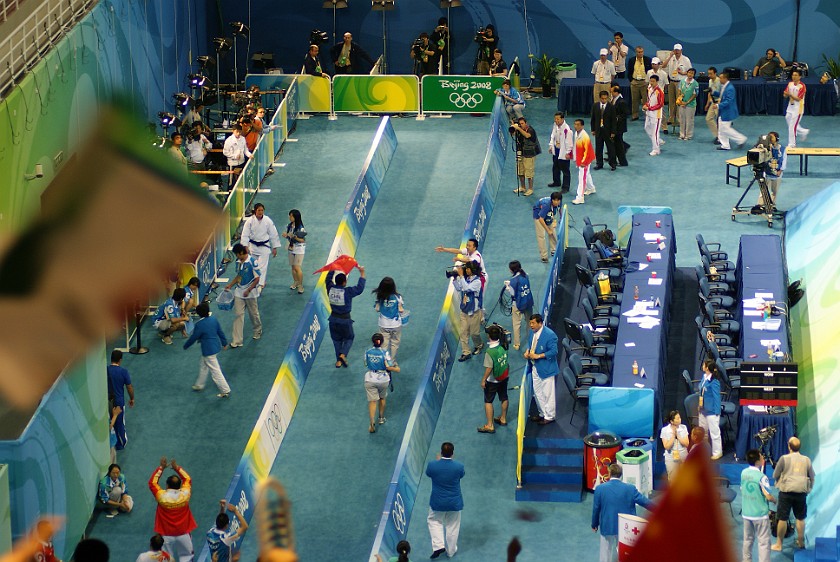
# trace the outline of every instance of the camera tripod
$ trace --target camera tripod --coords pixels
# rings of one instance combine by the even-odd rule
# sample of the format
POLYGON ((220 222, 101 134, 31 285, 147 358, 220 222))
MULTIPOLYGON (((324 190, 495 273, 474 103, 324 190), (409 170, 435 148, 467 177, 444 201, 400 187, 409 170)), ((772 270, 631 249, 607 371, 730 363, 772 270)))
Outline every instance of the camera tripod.
POLYGON ((768 224, 768 228, 773 228, 773 219, 780 219, 784 217, 784 212, 777 210, 769 190, 764 174, 764 168, 761 166, 753 166, 754 177, 750 182, 735 205, 732 209, 731 220, 734 221, 737 214, 758 214, 764 216, 768 224), (749 191, 757 181, 763 204, 752 206, 741 206, 749 191))

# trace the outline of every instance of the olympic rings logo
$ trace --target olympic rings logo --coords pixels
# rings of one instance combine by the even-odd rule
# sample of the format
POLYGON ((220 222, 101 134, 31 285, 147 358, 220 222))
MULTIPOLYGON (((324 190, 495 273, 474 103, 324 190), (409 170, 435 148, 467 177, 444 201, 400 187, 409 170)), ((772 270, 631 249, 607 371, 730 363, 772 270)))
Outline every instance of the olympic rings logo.
POLYGON ((405 532, 406 521, 405 514, 405 508, 403 500, 400 494, 398 492, 394 501, 394 507, 392 510, 392 519, 398 532, 402 534, 405 532))
POLYGON ((449 97, 450 102, 457 108, 462 108, 475 109, 483 100, 483 95, 480 93, 473 93, 475 94, 452 92, 449 97))

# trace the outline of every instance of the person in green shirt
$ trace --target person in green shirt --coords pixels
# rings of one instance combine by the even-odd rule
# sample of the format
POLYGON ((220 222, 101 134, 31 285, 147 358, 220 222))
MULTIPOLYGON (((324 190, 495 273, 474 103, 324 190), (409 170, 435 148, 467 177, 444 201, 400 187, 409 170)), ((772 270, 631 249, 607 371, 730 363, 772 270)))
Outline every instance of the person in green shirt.
POLYGON ((769 502, 776 502, 775 498, 770 492, 769 480, 764 472, 764 465, 765 461, 759 450, 751 449, 746 454, 746 459, 749 466, 741 472, 741 481, 743 532, 742 561, 748 562, 752 560, 753 545, 757 536, 758 542, 758 555, 759 562, 770 562, 771 524, 769 518, 769 502))
POLYGON ((678 88, 678 94, 676 102, 678 106, 678 115, 680 130, 680 140, 692 140, 694 132, 694 121, 696 110, 696 99, 699 92, 699 87, 698 83, 695 79, 696 69, 690 68, 687 72, 687 76, 680 81, 678 88))
POLYGON ((507 351, 500 341, 504 334, 501 327, 494 323, 486 329, 489 341, 483 364, 485 368, 481 383, 484 393, 486 424, 476 429, 481 433, 495 433, 494 422, 506 427, 507 423, 508 398, 507 391, 509 369, 507 351), (497 394, 501 403, 501 413, 500 417, 494 417, 494 408, 493 401, 497 394))

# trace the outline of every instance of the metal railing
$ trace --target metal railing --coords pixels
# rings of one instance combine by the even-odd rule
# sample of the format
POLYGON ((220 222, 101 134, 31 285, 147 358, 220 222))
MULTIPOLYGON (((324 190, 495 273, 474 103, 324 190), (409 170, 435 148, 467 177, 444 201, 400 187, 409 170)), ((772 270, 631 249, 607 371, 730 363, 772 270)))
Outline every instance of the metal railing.
POLYGON ((19 24, 7 33, 3 30, 3 38, 0 42, 0 98, 5 97, 13 86, 38 63, 72 26, 84 17, 99 0, 40 0, 0 0, 0 22, 6 22, 9 15, 26 2, 26 7, 30 14, 19 24))

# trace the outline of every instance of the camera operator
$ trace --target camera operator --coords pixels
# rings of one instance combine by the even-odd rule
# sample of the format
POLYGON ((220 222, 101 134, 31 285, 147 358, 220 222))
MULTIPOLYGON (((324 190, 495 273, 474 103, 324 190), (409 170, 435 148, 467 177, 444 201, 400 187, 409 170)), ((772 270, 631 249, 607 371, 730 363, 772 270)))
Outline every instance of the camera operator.
POLYGON ((330 49, 330 55, 334 65, 334 74, 342 74, 367 73, 374 64, 374 62, 369 55, 359 44, 354 41, 350 32, 346 32, 343 36, 343 41, 336 44, 330 49), (365 64, 363 67, 363 60, 365 64))
POLYGON ((478 51, 476 73, 480 75, 487 75, 490 71, 490 62, 497 47, 500 39, 495 34, 495 29, 492 24, 488 24, 485 28, 480 28, 474 37, 474 41, 479 44, 478 51))
POLYGON ((325 78, 329 78, 329 75, 324 71, 319 56, 319 46, 315 44, 311 44, 304 61, 304 73, 315 76, 320 76, 325 78))
POLYGON ((509 79, 504 79, 502 88, 494 91, 495 95, 503 97, 504 108, 510 119, 518 119, 523 117, 523 110, 525 106, 525 102, 519 91, 512 87, 509 79))
POLYGON ((431 35, 430 41, 436 48, 442 61, 442 73, 445 75, 451 74, 450 52, 451 44, 451 40, 450 31, 448 27, 448 21, 446 17, 442 17, 438 20, 438 24, 431 35))
POLYGON ((212 144, 203 133, 203 125, 199 120, 192 123, 192 129, 187 135, 186 149, 188 156, 188 168, 191 170, 201 170, 205 169, 204 161, 209 150, 212 149, 212 144))
POLYGON ((458 362, 463 362, 480 353, 483 348, 481 333, 482 286, 480 276, 481 269, 478 263, 474 261, 470 261, 462 266, 456 266, 452 272, 447 272, 447 276, 453 278, 453 285, 458 294, 460 313, 460 343, 463 350, 458 362), (469 343, 471 336, 475 347, 470 351, 469 343))
MULTIPOLYGON (((786 167, 786 149, 779 143, 779 133, 772 131, 767 134, 769 148, 765 147, 769 152, 769 160, 763 164, 765 181, 771 196, 771 205, 775 208, 778 193, 783 173, 786 167)), ((759 197, 755 209, 759 214, 764 212, 763 207, 765 203, 763 195, 759 189, 759 197)))
POLYGON ((535 163, 535 156, 540 153, 537 135, 534 129, 529 125, 524 117, 520 117, 515 121, 511 121, 510 133, 515 137, 517 156, 517 173, 519 180, 519 187, 514 193, 522 193, 526 196, 533 195, 533 190, 535 163), (528 189, 525 188, 525 181, 527 177, 528 183, 528 189))
POLYGON ((753 70, 753 77, 761 77, 770 80, 774 79, 780 74, 782 69, 788 65, 775 49, 767 49, 765 57, 758 60, 753 70))
POLYGON ((437 74, 438 58, 438 52, 435 48, 435 46, 430 43, 428 34, 424 32, 412 43, 410 54, 411 58, 415 61, 414 66, 414 73, 419 77, 429 74, 437 74))
POLYGON ((491 76, 499 76, 503 77, 507 76, 508 72, 508 67, 506 63, 503 59, 501 49, 495 49, 493 54, 493 58, 490 62, 490 66, 489 71, 491 76))

